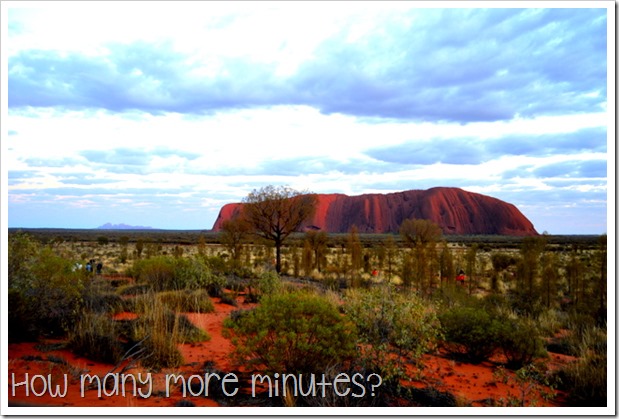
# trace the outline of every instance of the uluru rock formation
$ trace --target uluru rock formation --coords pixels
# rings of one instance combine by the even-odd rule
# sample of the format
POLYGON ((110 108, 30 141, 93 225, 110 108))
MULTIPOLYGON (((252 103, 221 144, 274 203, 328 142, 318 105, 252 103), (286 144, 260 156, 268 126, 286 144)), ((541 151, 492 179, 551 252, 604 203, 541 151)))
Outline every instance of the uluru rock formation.
MULTIPOLYGON (((384 194, 367 194, 356 196, 349 196, 342 194, 318 194, 318 204, 315 216, 304 227, 335 233, 348 233, 354 224, 360 233, 379 233, 398 232, 400 224, 406 219, 411 218, 432 220, 442 228, 444 234, 464 234, 530 236, 538 234, 533 225, 514 205, 492 197, 451 187, 438 187, 425 190, 413 190, 384 194)), ((221 210, 213 227, 213 231, 219 231, 224 221, 238 216, 241 211, 242 203, 226 204, 221 210)))

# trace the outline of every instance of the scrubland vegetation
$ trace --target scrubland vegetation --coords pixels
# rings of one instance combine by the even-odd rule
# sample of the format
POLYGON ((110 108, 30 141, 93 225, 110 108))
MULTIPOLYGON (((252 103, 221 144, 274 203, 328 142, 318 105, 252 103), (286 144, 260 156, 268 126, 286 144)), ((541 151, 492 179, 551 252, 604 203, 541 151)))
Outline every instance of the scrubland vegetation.
POLYGON ((113 365, 126 360, 152 371, 178 367, 185 363, 178 344, 209 341, 210 335, 187 320, 187 313, 208 313, 214 310, 213 301, 226 302, 236 307, 225 321, 225 334, 232 343, 231 359, 239 370, 269 373, 378 373, 384 381, 376 397, 326 399, 313 397, 282 398, 281 405, 426 405, 467 406, 471 402, 440 391, 430 385, 420 389, 406 384, 424 376, 424 354, 440 354, 458 363, 480 364, 492 359, 498 381, 511 380, 518 391, 492 403, 505 406, 532 405, 531 389, 544 388, 538 395, 551 398, 561 392, 560 405, 606 406, 607 350, 606 237, 569 239, 545 236, 515 239, 443 237, 434 230, 423 231, 409 224, 400 235, 360 235, 353 229, 349 235, 330 235, 313 231, 293 234, 282 245, 277 259, 272 244, 233 230, 216 233, 182 233, 81 232, 72 239, 54 232, 41 235, 11 231, 9 237, 9 342, 62 339, 73 353, 113 365), (549 352, 574 356, 576 360, 556 370, 548 367, 549 352), (87 272, 82 266, 91 258, 103 263, 103 273, 87 272), (467 277, 462 285, 454 280, 461 270, 467 277), (117 313, 135 313, 130 319, 117 319, 117 313))

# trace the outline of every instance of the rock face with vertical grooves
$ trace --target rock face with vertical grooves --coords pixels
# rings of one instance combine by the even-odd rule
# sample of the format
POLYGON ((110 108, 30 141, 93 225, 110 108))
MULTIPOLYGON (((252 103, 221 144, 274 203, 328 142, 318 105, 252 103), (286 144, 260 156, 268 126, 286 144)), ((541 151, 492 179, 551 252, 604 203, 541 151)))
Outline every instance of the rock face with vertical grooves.
MULTIPOLYGON (((318 204, 315 216, 303 227, 334 233, 348 233, 354 224, 360 233, 379 233, 398 232, 400 224, 406 219, 411 218, 432 220, 442 228, 444 234, 533 236, 538 234, 533 225, 514 205, 489 196, 470 192, 458 188, 444 187, 437 187, 426 190, 413 190, 384 194, 367 194, 356 196, 349 196, 341 194, 318 194, 318 204)), ((242 203, 226 204, 221 210, 213 227, 214 231, 219 231, 224 221, 238 216, 241 211, 242 203)))

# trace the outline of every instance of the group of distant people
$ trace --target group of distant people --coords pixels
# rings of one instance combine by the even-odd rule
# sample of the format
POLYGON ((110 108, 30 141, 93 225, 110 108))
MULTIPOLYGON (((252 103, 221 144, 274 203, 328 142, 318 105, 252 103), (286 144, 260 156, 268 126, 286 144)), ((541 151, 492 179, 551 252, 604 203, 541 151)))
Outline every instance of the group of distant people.
MULTIPOLYGON (((85 268, 88 273, 96 272, 97 275, 100 275, 102 273, 103 265, 101 261, 100 260, 97 264, 95 259, 90 259, 86 264, 85 268)), ((76 262, 74 270, 81 269, 82 265, 76 262)))

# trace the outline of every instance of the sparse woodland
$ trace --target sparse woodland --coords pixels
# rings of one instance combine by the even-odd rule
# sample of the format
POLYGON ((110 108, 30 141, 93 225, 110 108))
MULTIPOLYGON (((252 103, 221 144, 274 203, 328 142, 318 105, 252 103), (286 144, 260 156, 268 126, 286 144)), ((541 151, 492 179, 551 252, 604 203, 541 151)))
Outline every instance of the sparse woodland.
MULTIPOLYGON (((499 406, 565 405, 606 406, 607 351, 606 236, 593 238, 541 236, 525 238, 471 237, 444 237, 430 225, 417 220, 406 224, 399 235, 359 235, 354 229, 347 235, 334 235, 313 231, 292 234, 281 244, 281 259, 277 262, 273 243, 248 234, 246 227, 230 225, 222 233, 174 232, 115 232, 11 231, 9 235, 9 343, 53 341, 77 355, 113 366, 159 371, 187 365, 178 345, 209 341, 210 334, 188 320, 191 313, 213 313, 215 304, 224 303, 235 307, 223 322, 224 336, 231 342, 230 363, 240 372, 341 373, 378 373, 384 381, 375 397, 284 397, 267 403, 289 406, 469 406, 473 401, 440 387, 441 374, 430 374, 424 363, 425 355, 438 354, 454 364, 480 365, 491 360, 495 382, 511 389, 501 398, 487 397, 482 405, 499 406), (551 369, 550 353, 569 355, 573 361, 551 369), (103 264, 102 273, 89 272, 83 267, 91 258, 103 264), (454 279, 463 272, 465 281, 454 279)), ((225 403, 243 405, 242 397, 225 403)))

